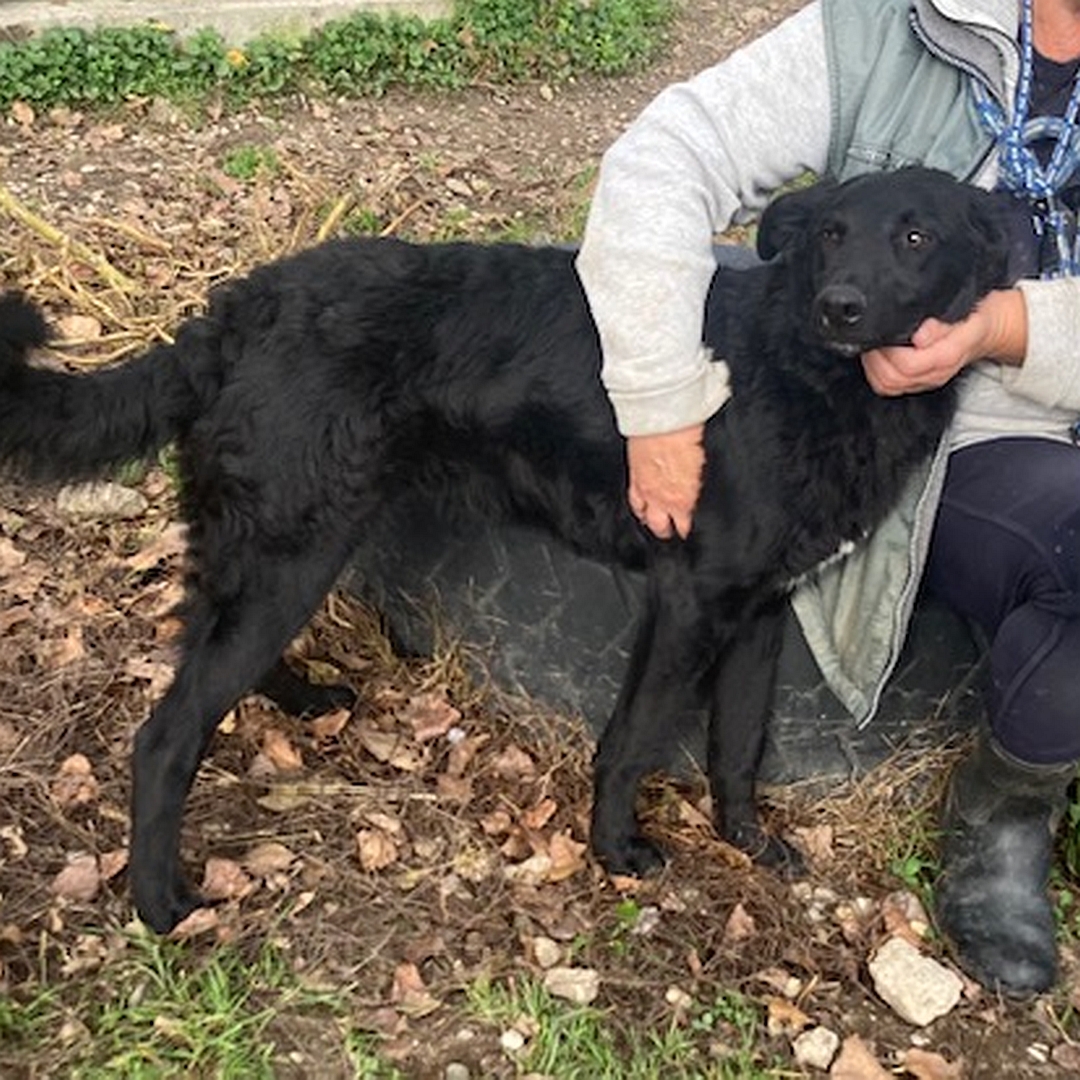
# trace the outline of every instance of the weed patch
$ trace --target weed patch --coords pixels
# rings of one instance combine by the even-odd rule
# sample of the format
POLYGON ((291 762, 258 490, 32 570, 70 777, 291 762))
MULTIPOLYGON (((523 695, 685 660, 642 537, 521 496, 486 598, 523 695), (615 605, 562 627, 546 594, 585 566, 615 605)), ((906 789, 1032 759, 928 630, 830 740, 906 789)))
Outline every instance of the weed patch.
POLYGON ((671 0, 598 0, 587 5, 576 0, 460 0, 449 18, 426 21, 414 16, 378 16, 362 12, 345 19, 331 21, 304 38, 263 35, 240 47, 230 45, 214 30, 204 30, 183 41, 163 26, 50 30, 26 41, 0 43, 0 108, 19 101, 38 107, 114 105, 129 99, 157 96, 184 103, 216 96, 234 104, 299 92, 364 95, 383 93, 391 85, 453 90, 477 81, 511 81, 533 78, 559 79, 581 74, 617 74, 641 65, 656 54, 672 14, 671 0))

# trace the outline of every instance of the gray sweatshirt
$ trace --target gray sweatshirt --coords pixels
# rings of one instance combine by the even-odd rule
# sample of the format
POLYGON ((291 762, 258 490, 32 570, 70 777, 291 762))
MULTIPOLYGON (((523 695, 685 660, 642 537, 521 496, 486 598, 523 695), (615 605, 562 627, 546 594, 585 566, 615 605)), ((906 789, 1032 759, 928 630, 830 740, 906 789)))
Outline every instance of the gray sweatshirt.
MULTIPOLYGON (((963 71, 979 71, 1005 104, 1013 100, 1018 64, 1016 39, 1020 5, 1011 0, 815 0, 782 24, 706 71, 661 93, 605 155, 577 264, 599 332, 604 355, 603 379, 624 435, 670 431, 703 421, 720 409, 729 395, 727 371, 701 344, 704 301, 715 264, 712 245, 717 232, 752 219, 776 189, 807 171, 847 176, 866 169, 915 162, 948 169, 981 186, 992 187, 997 175, 988 143, 974 168, 951 159, 949 130, 971 126, 963 71), (943 80, 921 78, 937 56, 956 58, 943 80), (920 133, 915 116, 936 114, 947 132, 920 133), (953 97, 931 98, 951 78, 953 97)), ((1065 440, 1080 411, 1080 279, 1021 282, 1028 314, 1028 345, 1023 365, 1013 368, 986 361, 968 368, 949 442, 867 544, 847 560, 810 577, 792 598, 807 641, 832 689, 857 718, 869 720, 899 655, 925 559, 948 449, 995 437, 1029 435, 1065 440)), ((965 138, 968 147, 983 137, 977 131, 965 138)))
MULTIPOLYGON (((600 333, 604 356, 603 378, 624 435, 669 431, 705 420, 720 408, 729 395, 724 365, 712 363, 701 341, 704 300, 715 263, 712 247, 715 233, 755 216, 776 189, 805 172, 825 173, 831 141, 832 91, 821 2, 813 2, 770 32, 689 81, 668 88, 656 98, 605 155, 577 265, 600 333)), ((1020 369, 985 363, 967 383, 954 432, 954 446, 1002 434, 1037 434, 1064 439, 1080 407, 1080 280, 1022 283, 1029 314, 1029 347, 1020 369)), ((948 17, 994 24, 1011 12, 1008 41, 1015 37, 1016 4, 943 1, 936 5, 948 17)), ((996 172, 991 158, 975 182, 991 187, 996 172)))

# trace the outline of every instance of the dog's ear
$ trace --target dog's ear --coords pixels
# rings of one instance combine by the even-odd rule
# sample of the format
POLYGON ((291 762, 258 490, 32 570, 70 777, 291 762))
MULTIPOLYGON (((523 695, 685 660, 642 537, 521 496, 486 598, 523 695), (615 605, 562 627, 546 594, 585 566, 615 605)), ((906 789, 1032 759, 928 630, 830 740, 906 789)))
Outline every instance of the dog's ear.
POLYGON ((1002 219, 1002 207, 995 197, 985 192, 973 189, 973 197, 968 208, 967 221, 982 250, 977 267, 978 288, 980 295, 991 290, 1008 286, 1026 272, 1024 266, 1010 267, 1010 234, 1002 219))
POLYGON ((756 246, 759 256, 766 261, 786 250, 805 236, 808 223, 821 205, 836 187, 835 181, 824 180, 809 187, 783 194, 774 199, 765 210, 758 225, 756 246))

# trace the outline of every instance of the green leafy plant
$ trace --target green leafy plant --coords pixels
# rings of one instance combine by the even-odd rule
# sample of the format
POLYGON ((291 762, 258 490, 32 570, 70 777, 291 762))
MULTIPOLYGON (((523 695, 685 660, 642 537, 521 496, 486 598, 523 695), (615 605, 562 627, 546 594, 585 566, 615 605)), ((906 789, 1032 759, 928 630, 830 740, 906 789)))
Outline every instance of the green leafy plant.
POLYGON ((328 23, 304 38, 263 35, 241 47, 229 46, 215 30, 204 30, 184 40, 162 26, 51 30, 25 41, 0 43, 0 108, 20 100, 36 106, 108 106, 136 97, 162 96, 182 103, 211 96, 238 102, 304 91, 355 95, 380 93, 393 84, 451 90, 473 81, 568 77, 579 73, 616 74, 640 65, 656 54, 672 12, 672 0, 458 0, 450 17, 427 21, 411 16, 377 16, 364 12, 328 23))

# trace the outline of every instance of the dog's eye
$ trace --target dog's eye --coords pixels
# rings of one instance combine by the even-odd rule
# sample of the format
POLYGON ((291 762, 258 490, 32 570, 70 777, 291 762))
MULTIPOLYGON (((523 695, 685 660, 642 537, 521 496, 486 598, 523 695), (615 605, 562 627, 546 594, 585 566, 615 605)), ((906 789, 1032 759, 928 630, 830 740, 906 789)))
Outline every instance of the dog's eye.
POLYGON ((933 238, 932 234, 916 228, 909 228, 904 237, 905 244, 910 248, 914 250, 919 250, 928 246, 933 243, 933 238))
POLYGON ((832 224, 826 224, 821 227, 820 234, 820 238, 822 242, 828 245, 835 245, 840 243, 843 237, 843 231, 838 225, 832 224))

